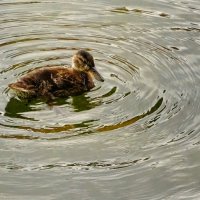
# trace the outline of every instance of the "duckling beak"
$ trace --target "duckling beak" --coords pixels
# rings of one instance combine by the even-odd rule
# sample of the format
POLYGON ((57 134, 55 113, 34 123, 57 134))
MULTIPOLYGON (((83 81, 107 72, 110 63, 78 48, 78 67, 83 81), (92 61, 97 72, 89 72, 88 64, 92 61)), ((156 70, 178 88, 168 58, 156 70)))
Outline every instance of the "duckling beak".
POLYGON ((90 69, 91 74, 93 75, 95 79, 99 81, 104 82, 104 79, 100 74, 95 67, 94 67, 90 69))

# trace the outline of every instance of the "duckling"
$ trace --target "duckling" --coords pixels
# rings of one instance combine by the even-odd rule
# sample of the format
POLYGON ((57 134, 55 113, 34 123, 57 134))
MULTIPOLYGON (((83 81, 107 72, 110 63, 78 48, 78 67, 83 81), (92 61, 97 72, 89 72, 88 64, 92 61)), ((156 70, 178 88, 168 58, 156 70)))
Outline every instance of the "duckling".
POLYGON ((9 88, 15 92, 18 97, 23 98, 29 98, 27 99, 38 97, 43 97, 52 99, 56 97, 64 97, 76 95, 86 92, 95 87, 93 80, 93 77, 99 81, 103 82, 104 78, 100 74, 95 67, 93 56, 85 50, 79 50, 72 58, 72 67, 60 66, 50 66, 38 68, 31 71, 25 75, 20 78, 17 82, 9 84, 9 88))

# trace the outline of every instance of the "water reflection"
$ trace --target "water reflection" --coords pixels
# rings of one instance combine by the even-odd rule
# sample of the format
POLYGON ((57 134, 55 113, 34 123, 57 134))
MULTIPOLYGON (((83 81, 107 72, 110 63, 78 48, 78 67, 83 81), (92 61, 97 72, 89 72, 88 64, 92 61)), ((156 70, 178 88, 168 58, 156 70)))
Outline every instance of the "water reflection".
POLYGON ((92 109, 92 108, 96 108, 95 107, 100 105, 101 104, 100 101, 92 101, 92 99, 88 96, 84 95, 80 95, 78 96, 74 96, 70 98, 72 98, 71 105, 72 105, 75 112, 79 112, 92 109))
MULTIPOLYGON (((100 100, 92 101, 90 97, 85 94, 81 95, 63 98, 57 98, 54 100, 45 103, 44 99, 28 99, 30 100, 23 99, 19 99, 15 97, 10 98, 5 108, 5 111, 4 116, 12 118, 28 120, 34 121, 39 122, 37 118, 38 114, 39 111, 45 108, 50 111, 54 109, 58 109, 63 107, 61 114, 65 112, 65 110, 70 108, 73 112, 79 112, 92 109, 93 108, 100 105, 100 100), (32 113, 33 117, 26 117, 26 114, 32 113), (66 105, 70 105, 67 108, 66 105)), ((34 132, 45 133, 59 133, 63 132, 68 133, 69 130, 77 129, 81 128, 85 128, 87 133, 91 132, 91 130, 87 129, 92 123, 96 121, 97 120, 88 120, 77 123, 73 123, 65 124, 61 126, 56 126, 56 122, 52 127, 49 127, 51 126, 38 128, 34 127, 34 125, 30 126, 29 127, 27 123, 23 125, 13 124, 7 125, 9 124, 0 124, 3 126, 12 128, 16 128, 24 130, 30 130, 34 132)), ((22 136, 16 135, 16 138, 25 138, 25 136, 22 136)), ((53 120, 54 116, 55 118, 57 114, 55 111, 55 115, 49 117, 53 120)), ((67 136, 71 136, 70 134, 67 136)), ((38 139, 38 137, 34 138, 38 139)), ((65 117, 64 114, 63 117, 65 117)))
POLYGON ((16 118, 29 119, 30 121, 30 118, 27 118, 23 116, 23 113, 26 112, 32 111, 32 109, 28 101, 22 101, 14 97, 12 97, 8 102, 5 108, 5 113, 4 115, 12 118, 16 118))
MULTIPOLYGON (((125 121, 121 122, 117 124, 111 125, 107 125, 97 129, 97 130, 101 132, 114 130, 117 129, 125 127, 135 123, 136 122, 141 119, 146 117, 147 116, 152 114, 158 110, 161 106, 163 101, 163 98, 160 98, 152 108, 148 111, 147 112, 137 116, 135 116, 132 118, 125 121)), ((150 122, 146 127, 147 129, 147 127, 151 127, 150 122)), ((156 120, 154 119, 153 121, 152 119, 151 124, 154 120, 155 123, 156 120)), ((158 117, 155 118, 158 119, 158 117)))
MULTIPOLYGON (((60 106, 68 104, 70 104, 74 111, 75 112, 80 112, 85 110, 89 110, 96 107, 97 106, 99 106, 101 101, 97 97, 97 100, 95 101, 91 99, 92 98, 86 95, 88 94, 81 94, 83 95, 74 96, 63 98, 56 98, 55 100, 47 101, 46 103, 49 107, 50 110, 53 106, 60 106)), ((36 108, 38 104, 45 103, 45 99, 19 99, 16 97, 11 97, 7 103, 7 104, 5 108, 5 116, 20 118, 24 116, 21 116, 22 113, 31 111, 38 110, 38 111, 40 110, 36 108)))

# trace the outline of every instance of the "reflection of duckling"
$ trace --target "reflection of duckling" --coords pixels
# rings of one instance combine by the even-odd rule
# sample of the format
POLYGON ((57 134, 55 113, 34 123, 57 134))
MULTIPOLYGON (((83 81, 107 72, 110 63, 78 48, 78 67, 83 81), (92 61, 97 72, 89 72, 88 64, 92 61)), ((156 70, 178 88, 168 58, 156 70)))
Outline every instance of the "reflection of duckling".
POLYGON ((91 54, 83 50, 79 50, 72 58, 72 67, 70 68, 60 66, 48 67, 44 67, 36 69, 23 76, 18 82, 9 84, 9 87, 20 97, 24 98, 43 97, 53 98, 56 97, 65 97, 71 95, 76 95, 88 91, 94 87, 93 78, 94 76, 98 80, 103 82, 104 80, 102 76, 98 72, 95 67, 93 58, 91 54))

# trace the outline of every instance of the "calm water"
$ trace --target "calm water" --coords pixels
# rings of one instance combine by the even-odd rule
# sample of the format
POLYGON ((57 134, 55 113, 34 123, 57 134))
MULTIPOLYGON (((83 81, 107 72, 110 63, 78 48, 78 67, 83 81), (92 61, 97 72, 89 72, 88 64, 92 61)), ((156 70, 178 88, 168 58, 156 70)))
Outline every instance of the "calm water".
POLYGON ((127 1, 115 0, 109 1, 73 0, 69 1, 59 0, 0 0, 0 67, 1 81, 0 90, 1 94, 0 105, 0 199, 30 200, 69 199, 126 199, 149 200, 200 199, 200 93, 200 0, 159 0, 127 1), (102 83, 96 83, 96 87, 91 91, 80 96, 57 99, 51 107, 39 100, 35 100, 29 103, 20 101, 8 91, 7 85, 17 79, 31 69, 49 65, 70 65, 72 55, 80 48, 86 49, 94 56, 96 65, 106 81, 102 83))

